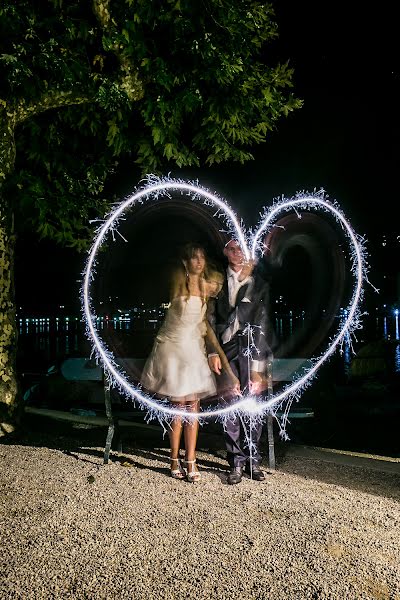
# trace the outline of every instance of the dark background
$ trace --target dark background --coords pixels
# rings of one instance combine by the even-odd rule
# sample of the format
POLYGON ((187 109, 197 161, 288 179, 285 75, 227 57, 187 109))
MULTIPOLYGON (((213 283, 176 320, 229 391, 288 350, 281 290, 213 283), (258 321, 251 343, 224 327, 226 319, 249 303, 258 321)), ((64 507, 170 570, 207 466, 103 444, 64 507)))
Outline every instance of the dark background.
MULTIPOLYGON (((275 5, 280 34, 278 41, 265 48, 266 63, 289 60, 295 71, 294 92, 304 100, 304 107, 279 123, 277 131, 271 134, 263 145, 254 150, 255 160, 244 165, 233 165, 195 170, 172 170, 171 176, 199 180, 201 184, 225 197, 250 226, 257 223, 259 210, 281 194, 289 197, 298 191, 324 188, 331 199, 337 200, 357 233, 367 236, 371 267, 370 279, 382 290, 380 302, 398 302, 398 268, 400 244, 394 242, 400 233, 399 220, 397 170, 400 127, 399 122, 400 79, 395 41, 395 26, 394 9, 384 3, 370 10, 363 6, 358 9, 356 3, 326 2, 280 2, 275 5), (382 248, 383 235, 387 235, 388 243, 382 248)), ((38 242, 34 236, 26 234, 17 241, 16 266, 16 290, 18 303, 24 313, 54 313, 61 304, 71 313, 79 310, 79 281, 86 257, 47 241, 38 242)), ((127 160, 109 189, 122 197, 137 185, 140 175, 132 161, 127 160)))

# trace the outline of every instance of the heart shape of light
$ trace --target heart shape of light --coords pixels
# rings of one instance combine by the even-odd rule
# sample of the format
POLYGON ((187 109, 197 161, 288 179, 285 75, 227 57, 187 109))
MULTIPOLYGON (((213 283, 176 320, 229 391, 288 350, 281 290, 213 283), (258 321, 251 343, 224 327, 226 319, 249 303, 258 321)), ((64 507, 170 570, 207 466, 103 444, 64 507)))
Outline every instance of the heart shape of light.
POLYGON ((220 197, 196 183, 166 178, 159 179, 153 176, 148 176, 147 183, 119 204, 104 220, 97 230, 89 255, 84 273, 82 292, 82 309, 86 323, 88 336, 92 342, 96 356, 102 364, 108 380, 127 396, 133 398, 143 408, 147 409, 150 418, 155 417, 159 420, 169 420, 178 414, 188 420, 198 418, 202 420, 212 418, 224 421, 236 414, 260 418, 267 413, 271 413, 284 406, 286 415, 293 400, 298 399, 302 391, 308 386, 320 367, 355 329, 361 328, 359 306, 362 295, 363 276, 366 270, 366 264, 363 249, 363 240, 356 235, 337 204, 327 200, 323 191, 314 194, 300 193, 290 199, 281 199, 265 210, 258 227, 253 233, 243 231, 240 221, 230 206, 220 197), (170 197, 171 192, 182 194, 182 202, 199 202, 216 209, 215 216, 222 218, 231 235, 240 244, 246 259, 256 259, 264 250, 262 240, 273 226, 279 215, 290 210, 298 211, 311 210, 330 212, 342 227, 348 241, 352 257, 352 271, 354 282, 352 297, 348 307, 344 312, 346 316, 325 352, 317 358, 313 358, 313 366, 277 394, 273 394, 266 400, 257 400, 251 395, 243 396, 228 406, 224 405, 200 412, 187 412, 169 403, 160 402, 137 386, 130 383, 110 352, 99 337, 96 326, 97 317, 92 308, 90 289, 94 276, 97 253, 109 234, 118 232, 118 221, 128 209, 138 203, 155 202, 161 197, 170 197))

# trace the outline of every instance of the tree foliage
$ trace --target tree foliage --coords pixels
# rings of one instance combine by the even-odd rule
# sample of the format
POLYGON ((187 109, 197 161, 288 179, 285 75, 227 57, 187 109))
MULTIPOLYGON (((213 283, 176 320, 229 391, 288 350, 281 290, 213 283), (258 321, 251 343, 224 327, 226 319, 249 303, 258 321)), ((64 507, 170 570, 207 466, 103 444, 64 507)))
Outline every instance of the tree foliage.
POLYGON ((105 186, 123 156, 143 172, 156 172, 173 167, 212 165, 227 161, 243 162, 252 158, 251 148, 265 140, 280 118, 302 105, 290 92, 292 72, 287 63, 266 66, 264 46, 278 35, 271 4, 252 0, 3 0, 0 5, 0 241, 0 436, 12 430, 18 415, 16 363, 16 340, 13 261, 15 240, 14 223, 79 249, 84 248, 90 237, 89 218, 103 213, 109 201, 105 186))
POLYGON ((7 111, 15 111, 19 123, 16 137, 17 167, 7 183, 7 194, 21 223, 37 229, 40 234, 79 247, 89 236, 88 221, 90 216, 103 213, 106 206, 104 186, 110 175, 118 168, 119 157, 129 155, 143 172, 158 172, 173 167, 211 165, 225 161, 243 162, 252 158, 251 147, 264 141, 279 119, 302 104, 290 92, 292 72, 287 63, 267 68, 262 53, 265 43, 277 37, 277 29, 271 4, 249 0, 202 0, 198 2, 187 0, 118 0, 77 0, 70 2, 59 0, 8 0, 0 7, 0 78, 3 83, 0 101, 7 111))
POLYGON ((77 247, 83 246, 89 235, 88 218, 104 211, 107 203, 104 188, 111 174, 117 170, 120 159, 127 156, 144 172, 159 172, 174 167, 210 165, 228 161, 243 162, 252 158, 251 147, 264 141, 279 119, 302 104, 290 91, 292 71, 288 63, 266 66, 263 52, 265 44, 277 38, 277 29, 271 4, 252 0, 198 0, 114 0, 5 0, 0 9, 0 79, 3 83, 0 104, 9 115, 16 115, 16 169, 8 179, 6 193, 20 222, 38 230, 40 234, 77 247))

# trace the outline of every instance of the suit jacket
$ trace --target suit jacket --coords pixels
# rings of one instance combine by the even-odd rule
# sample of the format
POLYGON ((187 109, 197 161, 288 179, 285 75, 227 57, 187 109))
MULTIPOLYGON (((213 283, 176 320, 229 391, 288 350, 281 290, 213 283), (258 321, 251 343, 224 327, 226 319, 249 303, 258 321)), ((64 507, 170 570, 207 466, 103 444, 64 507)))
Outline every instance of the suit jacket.
POLYGON ((222 334, 237 317, 239 324, 239 329, 232 339, 236 341, 244 350, 248 343, 247 334, 242 334, 247 325, 253 326, 253 340, 258 351, 252 351, 252 370, 261 371, 265 370, 265 363, 272 358, 272 349, 274 336, 269 317, 269 284, 255 269, 252 276, 252 281, 241 286, 237 295, 235 306, 231 307, 229 302, 228 283, 226 276, 223 287, 214 304, 214 311, 210 316, 210 323, 213 327, 220 342, 222 334))

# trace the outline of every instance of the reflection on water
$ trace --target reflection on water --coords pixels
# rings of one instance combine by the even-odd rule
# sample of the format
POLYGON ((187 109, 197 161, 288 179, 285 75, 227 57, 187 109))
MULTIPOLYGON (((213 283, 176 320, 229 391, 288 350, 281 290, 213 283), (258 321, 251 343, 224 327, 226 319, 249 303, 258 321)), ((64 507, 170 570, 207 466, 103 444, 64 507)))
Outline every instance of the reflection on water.
POLYGON ((400 344, 398 344, 396 345, 395 354, 395 371, 396 373, 400 373, 400 344))
POLYGON ((283 316, 275 318, 275 330, 279 338, 284 338, 292 335, 294 329, 304 326, 305 322, 304 315, 300 316, 293 316, 293 315, 291 310, 289 316, 283 316))
POLYGON ((67 318, 45 318, 41 319, 19 319, 19 331, 17 363, 19 371, 43 371, 56 362, 69 355, 85 353, 90 352, 90 345, 85 339, 83 324, 76 318, 71 319, 67 318))
POLYGON ((352 352, 350 343, 346 340, 344 344, 343 345, 343 352, 342 356, 343 362, 344 373, 346 376, 349 375, 350 371, 351 361, 353 357, 353 352, 352 352))
MULTIPOLYGON (((19 319, 19 370, 31 370, 31 363, 41 363, 42 370, 47 367, 53 362, 60 360, 69 355, 90 356, 91 344, 86 338, 84 324, 77 318, 65 318, 19 319)), ((147 318, 145 323, 138 320, 122 318, 116 318, 107 320, 98 319, 97 326, 99 332, 123 332, 131 335, 135 339, 139 334, 151 340, 163 319, 147 318)), ((376 317, 364 320, 363 338, 359 335, 359 342, 364 343, 370 340, 382 337, 386 340, 399 340, 399 316, 396 314, 392 316, 376 317)), ((275 325, 277 336, 281 339, 287 338, 296 330, 305 326, 304 315, 298 316, 289 315, 275 318, 275 325)), ((347 342, 343 345, 341 358, 344 374, 348 375, 353 354, 350 344, 347 342)), ((395 346, 395 371, 400 373, 400 343, 395 346)))

